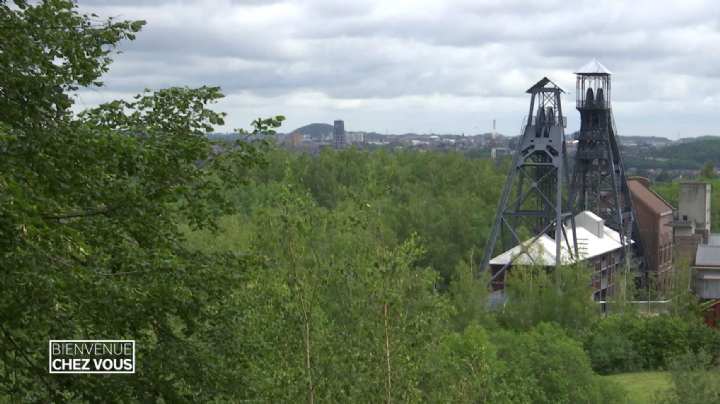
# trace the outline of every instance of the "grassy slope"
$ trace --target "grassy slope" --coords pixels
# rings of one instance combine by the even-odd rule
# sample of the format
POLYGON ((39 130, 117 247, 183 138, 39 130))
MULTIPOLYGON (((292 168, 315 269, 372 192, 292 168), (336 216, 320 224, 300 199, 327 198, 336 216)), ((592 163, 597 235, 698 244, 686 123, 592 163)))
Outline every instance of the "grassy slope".
POLYGON ((614 375, 604 376, 603 377, 614 381, 623 386, 628 393, 629 402, 635 404, 654 403, 653 397, 656 393, 670 388, 671 381, 670 376, 667 372, 639 372, 637 373, 627 373, 614 375))

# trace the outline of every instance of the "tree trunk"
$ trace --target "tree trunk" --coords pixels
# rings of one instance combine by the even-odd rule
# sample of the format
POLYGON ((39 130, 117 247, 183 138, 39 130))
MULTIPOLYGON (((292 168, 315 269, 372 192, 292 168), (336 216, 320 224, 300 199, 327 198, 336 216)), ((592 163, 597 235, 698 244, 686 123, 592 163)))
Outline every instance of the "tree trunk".
POLYGON ((384 320, 385 342, 386 366, 386 403, 390 404, 391 400, 391 372, 390 355, 389 338, 388 315, 388 303, 384 303, 384 320))

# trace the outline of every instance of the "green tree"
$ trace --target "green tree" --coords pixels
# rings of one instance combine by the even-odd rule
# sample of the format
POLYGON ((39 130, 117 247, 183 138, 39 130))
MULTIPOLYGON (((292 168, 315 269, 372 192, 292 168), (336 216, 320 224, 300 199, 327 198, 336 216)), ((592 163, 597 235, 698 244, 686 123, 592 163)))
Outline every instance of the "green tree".
POLYGON ((420 399, 424 359, 447 329, 451 309, 445 299, 435 290, 436 273, 417 264, 423 251, 412 239, 388 249, 375 237, 379 224, 368 204, 343 202, 331 210, 318 205, 306 192, 282 183, 261 185, 272 189, 249 219, 254 223, 251 227, 263 229, 253 236, 251 256, 261 257, 263 268, 244 272, 244 283, 232 293, 237 300, 223 308, 223 318, 233 319, 222 332, 220 352, 232 353, 218 359, 220 366, 228 370, 227 398, 276 402, 302 402, 415 401, 420 399))
POLYGON ((497 345, 499 359, 504 361, 506 365, 500 378, 506 386, 504 393, 507 399, 501 401, 544 403, 586 403, 623 402, 622 390, 618 387, 598 378, 592 371, 588 357, 579 342, 571 338, 556 324, 542 323, 526 332, 503 331, 495 334, 492 339, 497 345))
POLYGON ((452 318, 455 328, 460 331, 474 323, 480 324, 486 328, 495 328, 496 324, 496 320, 489 303, 490 293, 488 286, 490 275, 488 271, 483 272, 479 278, 475 276, 475 267, 472 258, 469 263, 461 262, 456 268, 454 272, 454 277, 449 286, 449 295, 454 308, 454 312, 452 318))
POLYGON ((706 162, 703 166, 699 173, 700 177, 711 179, 716 177, 715 167, 714 163, 710 162, 706 162))
POLYGON ((0 122, 13 128, 34 129, 49 137, 48 124, 70 119, 71 113, 70 108, 73 102, 69 92, 80 87, 101 85, 100 77, 108 68, 112 60, 111 56, 119 42, 124 39, 133 40, 145 21, 115 21, 111 18, 101 22, 92 21, 96 16, 82 15, 77 12, 72 1, 54 0, 43 1, 34 5, 24 0, 13 0, 14 7, 10 6, 7 0, 1 0, 0 5, 0 25, 3 39, 0 45, 0 64, 3 74, 0 78, 0 122))
POLYGON ((495 347, 491 344, 487 333, 481 328, 475 324, 471 324, 461 333, 452 333, 443 337, 429 355, 425 369, 426 375, 423 382, 425 386, 426 395, 423 401, 428 402, 477 403, 496 403, 503 399, 502 393, 504 386, 499 378, 500 374, 499 370, 501 365, 496 356, 495 347))
POLYGON ((526 330, 543 322, 552 322, 557 323, 577 336, 581 335, 598 319, 600 307, 592 300, 592 288, 589 281, 591 277, 589 269, 582 265, 562 266, 550 272, 545 267, 515 267, 508 275, 506 285, 507 301, 499 315, 499 320, 501 324, 515 329, 526 330))
MULTIPOLYGON (((3 72, 0 82, 0 289, 0 395, 7 395, 13 401, 169 401, 174 402, 207 401, 215 395, 215 384, 223 371, 206 361, 213 347, 199 337, 228 319, 218 318, 217 308, 226 304, 239 280, 236 272, 254 263, 248 259, 230 254, 203 254, 186 247, 180 225, 212 228, 217 215, 234 211, 222 188, 243 181, 242 176, 229 181, 221 167, 233 166, 237 172, 261 163, 262 149, 255 144, 238 144, 236 150, 219 160, 210 160, 207 133, 223 122, 223 116, 208 107, 222 96, 217 88, 175 88, 141 94, 131 101, 114 101, 75 116, 72 112, 70 91, 86 86, 100 85, 101 76, 109 67, 114 49, 122 39, 133 39, 143 21, 96 21, 97 16, 81 15, 72 1, 48 0, 37 3, 0 1, 0 64, 3 72), (137 373, 131 377, 103 378, 65 378, 47 374, 47 339, 95 339, 99 338, 135 339, 137 343, 137 373)), ((256 134, 270 133, 282 119, 255 121, 256 134)))

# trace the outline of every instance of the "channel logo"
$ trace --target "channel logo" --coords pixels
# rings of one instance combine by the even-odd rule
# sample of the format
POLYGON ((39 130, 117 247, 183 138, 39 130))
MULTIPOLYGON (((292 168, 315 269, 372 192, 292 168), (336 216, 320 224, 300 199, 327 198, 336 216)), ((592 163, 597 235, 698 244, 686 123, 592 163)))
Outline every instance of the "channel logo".
POLYGON ((107 373, 130 374, 135 373, 135 340, 49 340, 49 373, 107 373))

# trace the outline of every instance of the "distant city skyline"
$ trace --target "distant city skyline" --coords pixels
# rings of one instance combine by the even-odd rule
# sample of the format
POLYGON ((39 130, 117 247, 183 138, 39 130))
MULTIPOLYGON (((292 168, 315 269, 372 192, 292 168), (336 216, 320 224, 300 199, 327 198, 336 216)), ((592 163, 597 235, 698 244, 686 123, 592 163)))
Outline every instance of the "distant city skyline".
POLYGON ((497 132, 517 136, 527 109, 526 89, 545 75, 565 89, 564 112, 568 117, 568 134, 578 128, 579 115, 574 107, 574 70, 595 57, 613 71, 613 106, 620 135, 652 135, 673 138, 720 134, 720 2, 694 0, 658 2, 646 0, 631 2, 602 1, 436 0, 356 0, 351 2, 286 0, 249 0, 167 1, 79 0, 81 10, 118 18, 147 20, 147 25, 133 43, 124 42, 109 73, 104 77, 105 87, 79 91, 76 108, 80 109, 116 98, 128 98, 148 87, 219 85, 227 96, 215 108, 228 113, 227 124, 219 132, 247 126, 257 116, 286 115, 283 132, 310 123, 344 120, 348 130, 399 133, 479 133, 492 131, 492 120, 497 119, 497 132))

